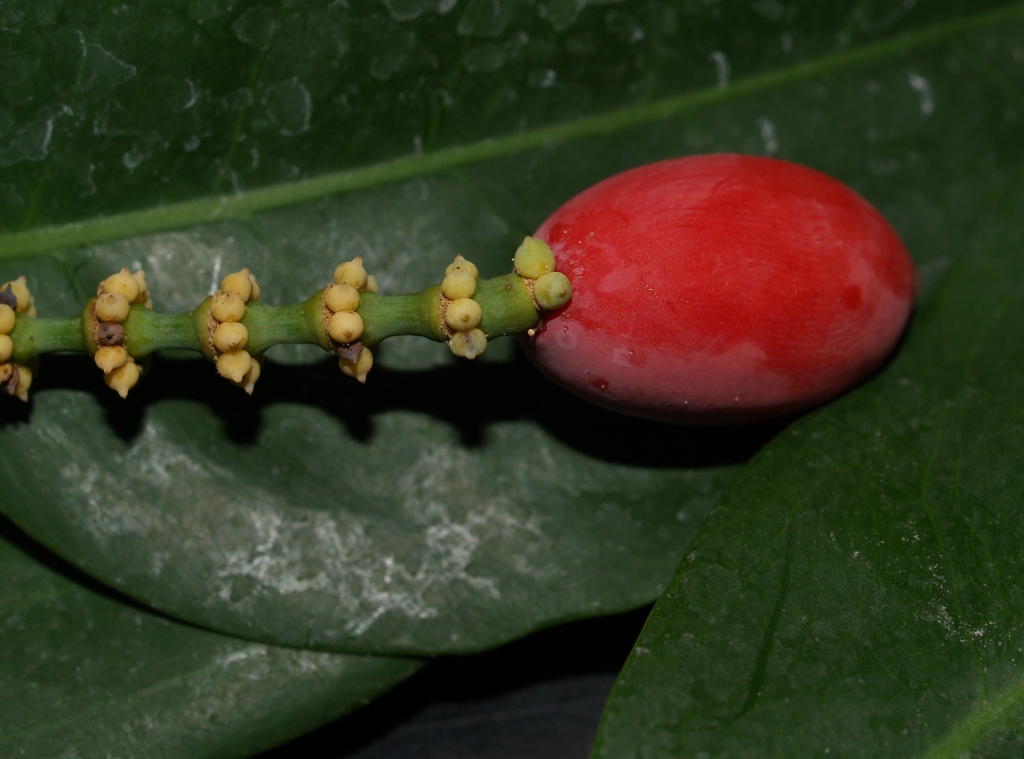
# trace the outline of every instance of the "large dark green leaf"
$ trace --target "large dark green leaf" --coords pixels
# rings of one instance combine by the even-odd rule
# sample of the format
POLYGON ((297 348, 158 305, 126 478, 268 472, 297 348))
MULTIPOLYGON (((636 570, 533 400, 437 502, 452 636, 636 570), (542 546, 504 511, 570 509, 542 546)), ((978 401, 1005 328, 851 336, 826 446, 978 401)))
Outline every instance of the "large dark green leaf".
POLYGON ((21 548, 0 534, 0 757, 111 757, 157 759, 213 757, 243 757, 276 744, 357 707, 415 671, 421 664, 411 659, 343 655, 281 648, 222 636, 171 621, 126 604, 63 576, 39 561, 38 549, 23 543, 21 548))
MULTIPOLYGON (((685 1, 605 6, 468 3, 456 7, 392 0, 373 11, 196 0, 186 7, 13 9, 5 22, 12 78, 7 125, 11 233, 0 238, 0 277, 27 272, 44 314, 73 314, 101 277, 127 262, 147 268, 159 309, 190 309, 224 271, 252 265, 272 303, 305 298, 342 258, 362 253, 386 292, 408 291, 432 283, 457 252, 478 262, 485 276, 504 272, 517 239, 566 198, 608 174, 642 162, 699 150, 755 150, 807 162, 851 182, 894 219, 932 283, 970 232, 977 211, 1003 192, 1021 143, 995 84, 951 56, 948 45, 978 39, 1020 8, 989 14, 992 3, 922 7, 871 2, 799 8, 763 1, 745 9, 685 1), (364 164, 368 166, 293 184, 282 180, 364 164), (17 233, 14 228, 74 220, 82 223, 17 233), (64 104, 73 113, 40 112, 42 102, 64 104), (230 187, 237 193, 204 199, 211 190, 230 187), (424 152, 392 160, 414 145, 424 152)), ((475 366, 454 366, 439 346, 400 340, 385 349, 366 389, 345 382, 329 364, 270 366, 251 402, 194 362, 161 361, 127 404, 116 403, 86 360, 45 361, 33 406, 3 427, 0 507, 34 536, 93 575, 162 610, 214 628, 275 642, 357 651, 438 653, 486 647, 555 621, 639 605, 661 590, 704 512, 765 431, 668 430, 590 410, 545 385, 500 342, 475 366)), ((278 351, 278 361, 306 362, 308 352, 278 351)))
MULTIPOLYGON (((335 176, 335 190, 447 167, 454 162, 510 152, 557 137, 605 130, 679 109, 669 98, 702 101, 719 99, 716 85, 748 85, 768 71, 800 76, 795 67, 827 68, 841 64, 857 49, 908 30, 923 30, 926 36, 948 22, 1006 4, 991 0, 954 0, 919 5, 902 0, 784 3, 768 0, 740 4, 688 0, 632 2, 569 0, 384 0, 359 3, 298 1, 194 0, 136 5, 84 0, 6 0, 1 15, 0 168, 4 169, 0 228, 13 231, 210 196, 211 191, 274 187, 240 201, 247 211, 326 192, 323 183, 304 188, 276 183, 362 166, 356 177, 335 176), (379 163, 415 151, 424 153, 398 166, 379 163), (588 125, 577 120, 603 113, 588 125), (495 144, 470 143, 499 137, 495 144)), ((164 208, 136 231, 180 225, 186 220, 164 208)), ((562 164, 569 188, 592 175, 562 164)), ((213 200, 204 210, 220 216, 239 208, 213 200)))
MULTIPOLYGON (((1024 538, 1024 240, 1019 187, 999 213, 986 218, 937 296, 921 309, 902 352, 885 372, 860 390, 793 425, 758 454, 712 512, 647 623, 607 705, 595 757, 752 757, 847 756, 945 759, 1019 756, 1024 738, 1024 681, 1019 660, 1024 649, 1024 596, 1020 584, 1024 538)), ((989 40, 1024 40, 1020 26, 989 40)))

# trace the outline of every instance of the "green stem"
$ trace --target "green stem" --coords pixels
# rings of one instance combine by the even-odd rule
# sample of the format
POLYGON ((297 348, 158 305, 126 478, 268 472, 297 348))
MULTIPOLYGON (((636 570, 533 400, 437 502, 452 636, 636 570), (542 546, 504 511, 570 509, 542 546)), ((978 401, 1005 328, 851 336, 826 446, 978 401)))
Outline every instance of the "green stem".
POLYGON ((246 314, 242 322, 246 327, 249 335, 247 350, 254 355, 259 354, 276 344, 314 344, 328 350, 330 346, 322 333, 322 317, 321 292, 317 293, 307 301, 282 307, 273 307, 257 302, 252 302, 248 305, 246 314))
POLYGON ((19 363, 25 364, 35 356, 42 353, 65 351, 81 352, 87 350, 81 327, 81 317, 61 318, 34 318, 19 314, 15 327, 11 335, 14 345, 13 359, 19 363))
MULTIPOLYGON (((387 338, 399 335, 414 335, 438 341, 446 340, 440 317, 440 285, 435 285, 417 293, 391 296, 362 292, 357 313, 363 318, 364 328, 360 341, 368 347, 374 347, 387 338)), ((313 344, 330 351, 333 345, 325 330, 325 314, 322 302, 323 291, 319 291, 306 301, 281 307, 270 306, 257 301, 249 302, 242 322, 248 333, 247 351, 256 356, 277 344, 313 344)), ((157 313, 136 304, 124 323, 126 348, 133 357, 140 358, 159 350, 182 349, 200 352, 212 358, 207 329, 211 299, 207 298, 194 312, 171 314, 157 313)), ((474 298, 481 305, 483 316, 479 328, 490 338, 522 332, 536 325, 539 319, 530 291, 521 276, 510 274, 487 280, 479 280, 474 298)), ((97 346, 91 344, 91 325, 83 325, 83 318, 90 319, 91 305, 81 316, 62 319, 40 318, 19 314, 11 336, 15 346, 13 358, 22 365, 38 354, 54 352, 94 352, 97 346)))
POLYGON ((158 350, 175 349, 200 350, 199 342, 190 313, 176 314, 160 314, 140 306, 134 306, 124 324, 126 337, 125 348, 137 359, 158 350))
POLYGON ((383 296, 372 293, 363 293, 358 311, 364 322, 364 331, 361 341, 372 348, 386 338, 401 335, 414 335, 438 341, 444 340, 441 328, 439 307, 440 287, 435 285, 417 293, 394 296, 383 296))
POLYGON ((532 296, 523 279, 514 273, 489 280, 480 280, 474 298, 482 307, 483 315, 480 327, 489 338, 523 332, 536 325, 538 321, 538 315, 534 307, 532 296))

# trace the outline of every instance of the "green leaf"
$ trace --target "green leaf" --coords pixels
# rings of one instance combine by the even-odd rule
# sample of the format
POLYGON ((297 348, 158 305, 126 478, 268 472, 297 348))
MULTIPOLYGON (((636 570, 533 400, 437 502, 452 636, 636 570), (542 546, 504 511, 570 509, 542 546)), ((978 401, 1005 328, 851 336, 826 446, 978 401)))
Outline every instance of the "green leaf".
MULTIPOLYGON (((412 340, 385 347, 366 389, 344 379, 330 363, 299 350, 276 350, 252 402, 199 362, 160 361, 126 404, 117 402, 85 359, 44 360, 30 409, 3 406, 0 508, 38 540, 93 576, 162 611, 207 627, 274 643, 357 652, 438 653, 486 648, 558 621, 634 607, 656 598, 715 496, 771 430, 677 432, 591 410, 546 384, 502 342, 474 366, 456 366, 443 347, 412 340)), ((572 192, 643 157, 620 136, 588 145, 581 161, 549 141, 642 123, 696 102, 722 98, 715 87, 678 100, 679 92, 714 82, 715 68, 702 49, 690 74, 646 94, 673 98, 652 109, 628 88, 678 58, 683 29, 669 5, 540 15, 528 4, 487 23, 484 5, 440 14, 436 8, 265 6, 198 0, 186 6, 98 7, 91 3, 4 8, 12 86, 5 90, 6 229, 0 241, 0 280, 26 273, 44 315, 73 315, 105 275, 125 264, 144 266, 160 310, 190 310, 224 273, 248 264, 256 272, 271 303, 307 298, 341 260, 361 253, 386 292, 411 291, 437 281, 454 255, 465 254, 488 276, 505 272, 516 243, 572 192), (621 39, 623 25, 644 24, 645 40, 621 39), (594 117, 624 102, 624 115, 594 117), (640 53, 657 59, 630 70, 640 53)), ((646 149, 651 159, 680 150, 676 140, 646 149)), ((728 28, 721 19, 694 17, 700 24, 728 28)), ((768 54, 750 54, 751 71, 768 54)))
MULTIPOLYGON (((984 216, 962 259, 930 302, 920 310, 902 352, 882 374, 853 394, 797 422, 763 449, 715 506, 646 625, 607 703, 595 757, 759 757, 834 756, 955 758, 1018 756, 1024 722, 1024 683, 1019 662, 1024 645, 1024 598, 1019 589, 1024 531, 1022 452, 1024 448, 1024 229, 1020 215, 1022 166, 1012 167, 1018 187, 999 212, 984 216)), ((1009 57, 1024 38, 1019 24, 977 41, 1009 57)))
POLYGON ((356 656, 280 648, 223 636, 180 624, 127 604, 60 574, 41 562, 37 546, 0 537, 0 755, 24 757, 66 756, 70 748, 77 757, 140 757, 153 758, 243 757, 272 746, 358 707, 415 671, 422 664, 414 659, 356 656))
MULTIPOLYGON (((160 310, 192 309, 221 274, 247 264, 255 270, 271 303, 307 298, 340 260, 361 253, 386 292, 410 291, 437 281, 454 254, 465 254, 487 275, 503 273, 517 241, 569 196, 617 170, 664 157, 711 149, 765 152, 815 165, 853 184, 894 219, 932 284, 971 231, 977 211, 1006 190, 1005 157, 1018 149, 1019 131, 993 108, 998 85, 948 65, 948 44, 1019 17, 1022 7, 986 3, 893 9, 882 3, 800 8, 657 2, 616 6, 501 4, 436 5, 402 0, 361 8, 285 5, 274 9, 222 0, 195 0, 186 7, 4 6, 12 85, 5 90, 6 234, 0 237, 0 280, 26 272, 44 314, 74 314, 105 275, 127 263, 145 266, 160 310)), ((199 363, 162 360, 125 405, 115 400, 85 359, 46 360, 31 408, 3 407, 0 507, 25 530, 80 568, 148 604, 201 625, 270 642, 359 652, 436 653, 482 649, 560 620, 637 606, 657 596, 717 493, 772 429, 678 430, 624 420, 587 408, 548 386, 499 342, 475 366, 454 366, 444 347, 400 340, 385 347, 365 389, 346 382, 328 362, 309 366, 309 352, 277 350, 251 402, 199 363)))

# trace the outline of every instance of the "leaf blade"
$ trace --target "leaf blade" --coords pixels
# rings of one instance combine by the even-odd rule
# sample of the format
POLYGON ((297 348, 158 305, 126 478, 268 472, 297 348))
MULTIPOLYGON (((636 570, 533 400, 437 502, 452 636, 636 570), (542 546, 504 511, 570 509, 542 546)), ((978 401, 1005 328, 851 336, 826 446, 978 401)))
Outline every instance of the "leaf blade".
POLYGON ((177 757, 210 756, 243 757, 272 746, 353 709, 415 672, 422 664, 414 660, 376 659, 275 648, 201 631, 124 604, 74 582, 34 559, 5 537, 0 538, 0 565, 4 579, 0 591, 0 641, 0 753, 21 756, 56 756, 66 750, 70 735, 81 756, 106 756, 112 750, 122 756, 177 757))
POLYGON ((620 110, 478 142, 395 158, 377 164, 242 192, 187 201, 60 226, 0 234, 0 257, 14 258, 229 219, 243 218, 250 214, 425 175, 534 149, 550 142, 572 140, 639 125, 737 97, 741 97, 879 57, 900 53, 1003 20, 1012 21, 1024 12, 1024 5, 1017 4, 911 31, 851 50, 828 54, 817 60, 805 61, 787 69, 759 73, 731 83, 728 88, 716 87, 627 107, 620 110))

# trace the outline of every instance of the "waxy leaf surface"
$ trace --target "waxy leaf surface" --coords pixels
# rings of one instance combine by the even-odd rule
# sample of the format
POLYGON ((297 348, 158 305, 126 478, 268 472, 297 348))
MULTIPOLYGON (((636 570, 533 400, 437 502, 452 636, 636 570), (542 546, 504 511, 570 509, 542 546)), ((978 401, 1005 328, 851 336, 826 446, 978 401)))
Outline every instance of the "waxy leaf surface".
POLYGON ((6 534, 0 536, 0 757, 112 757, 147 759, 184 759, 242 757, 273 746, 361 705, 417 670, 421 663, 411 659, 344 655, 282 648, 215 634, 158 616, 65 575, 45 564, 54 560, 0 523, 6 534))

